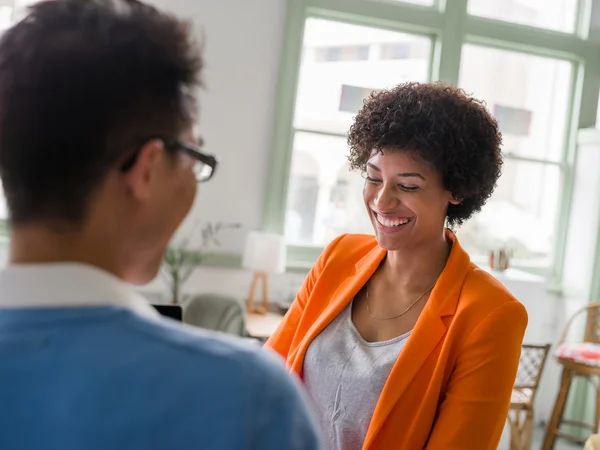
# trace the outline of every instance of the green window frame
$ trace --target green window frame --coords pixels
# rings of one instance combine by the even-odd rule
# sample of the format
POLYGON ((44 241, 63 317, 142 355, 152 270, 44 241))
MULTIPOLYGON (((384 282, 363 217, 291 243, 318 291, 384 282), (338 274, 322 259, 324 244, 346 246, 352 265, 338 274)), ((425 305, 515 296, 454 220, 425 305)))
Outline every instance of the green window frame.
MULTIPOLYGON (((590 28, 592 0, 579 0, 577 8, 577 23, 572 34, 473 16, 467 14, 467 0, 438 0, 432 7, 392 0, 288 0, 285 27, 286 33, 282 53, 267 190, 263 220, 263 230, 283 234, 291 164, 293 138, 296 131, 293 122, 302 51, 304 25, 307 18, 318 18, 426 36, 432 38, 433 48, 430 64, 430 79, 443 81, 454 85, 458 84, 462 45, 471 44, 569 61, 573 68, 566 135, 561 158, 555 162, 526 158, 514 155, 504 155, 508 159, 530 161, 537 163, 558 165, 562 173, 563 185, 557 219, 552 265, 548 268, 518 266, 514 267, 548 277, 550 290, 559 290, 566 239, 573 183, 573 168, 576 155, 576 129, 595 126, 600 86, 600 48, 590 28)), ((288 268, 307 270, 316 260, 323 248, 288 245, 288 268)))

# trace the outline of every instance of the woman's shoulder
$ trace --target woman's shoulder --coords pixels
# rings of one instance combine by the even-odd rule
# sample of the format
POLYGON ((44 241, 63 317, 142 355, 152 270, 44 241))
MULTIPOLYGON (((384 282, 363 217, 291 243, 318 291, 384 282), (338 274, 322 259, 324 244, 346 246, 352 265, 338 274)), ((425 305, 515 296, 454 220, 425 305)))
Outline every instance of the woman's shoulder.
POLYGON ((497 345, 504 348, 499 342, 514 337, 517 341, 521 342, 528 323, 528 314, 523 304, 499 281, 488 272, 469 262, 465 277, 462 281, 449 324, 451 340, 459 349, 467 342, 477 342, 492 346, 497 345))
POLYGON ((491 291, 514 298, 508 289, 496 278, 489 272, 481 268, 473 262, 470 261, 465 282, 470 287, 480 290, 491 291))
POLYGON ((347 262, 356 262, 374 249, 378 247, 378 244, 375 236, 366 234, 343 234, 329 243, 322 256, 329 260, 341 259, 347 262))
POLYGON ((517 298, 497 279, 493 275, 474 264, 470 263, 463 285, 461 299, 459 303, 459 309, 466 309, 475 310, 481 316, 486 316, 497 310, 523 311, 525 314, 525 308, 517 298))

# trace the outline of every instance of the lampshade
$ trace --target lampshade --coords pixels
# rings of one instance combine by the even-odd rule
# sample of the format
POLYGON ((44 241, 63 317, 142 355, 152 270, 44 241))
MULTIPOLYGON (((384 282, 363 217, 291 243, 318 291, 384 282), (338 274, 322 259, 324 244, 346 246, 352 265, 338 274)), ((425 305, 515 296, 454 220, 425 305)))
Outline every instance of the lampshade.
POLYGON ((256 272, 275 273, 281 273, 285 272, 286 262, 286 249, 284 237, 278 234, 258 232, 250 232, 247 237, 242 264, 244 268, 250 269, 256 272))

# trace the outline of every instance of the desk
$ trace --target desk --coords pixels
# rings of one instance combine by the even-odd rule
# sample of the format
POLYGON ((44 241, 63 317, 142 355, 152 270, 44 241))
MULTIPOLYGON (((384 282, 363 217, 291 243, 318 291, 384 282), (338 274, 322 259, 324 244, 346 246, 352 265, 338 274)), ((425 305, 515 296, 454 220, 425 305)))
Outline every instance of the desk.
POLYGON ((248 313, 246 326, 248 331, 251 336, 259 339, 265 341, 273 334, 281 322, 284 316, 277 313, 269 312, 263 315, 262 314, 248 313))

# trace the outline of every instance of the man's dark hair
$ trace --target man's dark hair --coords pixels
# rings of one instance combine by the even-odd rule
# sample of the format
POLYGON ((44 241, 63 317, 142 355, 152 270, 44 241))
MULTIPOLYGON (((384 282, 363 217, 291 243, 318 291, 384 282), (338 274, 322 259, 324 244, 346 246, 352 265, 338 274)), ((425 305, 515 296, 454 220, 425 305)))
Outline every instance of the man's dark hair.
POLYGON ((373 93, 359 112, 349 132, 348 141, 350 149, 349 162, 353 169, 364 170, 373 150, 407 151, 432 165, 441 175, 444 186, 461 204, 448 206, 447 221, 450 226, 460 225, 481 209, 494 190, 502 169, 501 136, 497 122, 489 113, 482 102, 475 100, 460 89, 441 83, 406 83, 389 90, 373 93))
POLYGON ((27 16, 4 34, 0 40, 0 172, 12 223, 18 225, 47 220, 79 224, 85 219, 90 198, 109 172, 133 154, 148 138, 174 138, 193 122, 195 116, 193 91, 198 85, 202 61, 188 24, 143 3, 131 0, 54 0, 41 2, 31 7, 27 16))

